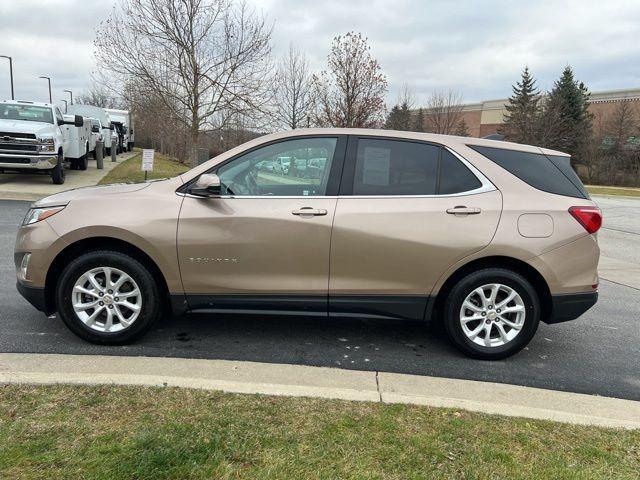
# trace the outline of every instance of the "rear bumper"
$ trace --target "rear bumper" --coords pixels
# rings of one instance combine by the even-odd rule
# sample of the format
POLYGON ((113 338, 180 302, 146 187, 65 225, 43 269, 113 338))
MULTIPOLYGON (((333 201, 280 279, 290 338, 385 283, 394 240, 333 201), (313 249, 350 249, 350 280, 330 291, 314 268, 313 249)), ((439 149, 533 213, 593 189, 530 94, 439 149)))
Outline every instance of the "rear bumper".
POLYGON ((586 293, 566 294, 552 295, 552 313, 550 317, 543 322, 551 324, 573 320, 579 317, 596 304, 598 297, 598 292, 588 292, 586 293))
POLYGON ((28 170, 48 170, 53 168, 58 163, 58 159, 56 155, 13 155, 0 153, 0 169, 8 169, 15 170, 13 169, 28 170))
POLYGON ((33 306, 38 310, 43 312, 48 315, 52 313, 47 307, 46 303, 45 289, 41 287, 36 287, 25 285, 19 281, 16 283, 16 287, 19 293, 33 306))

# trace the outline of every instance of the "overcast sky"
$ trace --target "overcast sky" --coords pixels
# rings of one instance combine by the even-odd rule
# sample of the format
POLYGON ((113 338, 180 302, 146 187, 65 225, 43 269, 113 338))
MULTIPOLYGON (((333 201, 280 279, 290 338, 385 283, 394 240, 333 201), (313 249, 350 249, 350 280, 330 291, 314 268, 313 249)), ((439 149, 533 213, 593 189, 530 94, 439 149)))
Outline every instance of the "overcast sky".
MULTIPOLYGON (((494 0, 474 1, 390 0, 246 0, 265 13, 274 24, 273 44, 276 55, 284 53, 292 41, 309 55, 313 69, 323 68, 332 37, 350 30, 359 31, 369 38, 372 54, 378 59, 389 81, 389 102, 393 103, 402 84, 406 83, 415 93, 418 100, 425 99, 432 91, 451 88, 459 90, 467 102, 506 97, 524 65, 528 64, 538 80, 541 88, 548 89, 567 63, 573 66, 577 76, 593 90, 640 87, 640 0, 576 1, 537 1, 521 2, 494 0)), ((41 74, 52 77, 53 99, 69 98, 62 90, 69 89, 78 95, 87 88, 92 70, 96 68, 93 58, 94 30, 101 21, 107 18, 115 2, 111 0, 0 0, 0 54, 13 56, 16 98, 44 101, 48 99, 46 80, 38 79, 41 74)), ((0 98, 10 98, 8 62, 0 57, 0 98)))

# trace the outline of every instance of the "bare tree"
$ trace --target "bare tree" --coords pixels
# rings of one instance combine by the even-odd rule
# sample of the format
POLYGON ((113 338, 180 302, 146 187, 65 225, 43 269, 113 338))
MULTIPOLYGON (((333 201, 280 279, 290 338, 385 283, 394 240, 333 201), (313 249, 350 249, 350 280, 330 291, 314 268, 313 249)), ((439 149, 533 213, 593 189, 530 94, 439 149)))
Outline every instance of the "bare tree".
POLYGON ((313 100, 311 86, 311 75, 309 69, 309 62, 306 56, 294 45, 290 45, 288 54, 283 57, 278 64, 275 80, 275 114, 279 127, 294 129, 307 125, 309 116, 312 112, 313 100))
POLYGON ((425 132, 441 134, 454 134, 459 130, 463 117, 462 95, 458 92, 454 90, 446 90, 448 91, 435 92, 430 96, 425 109, 425 132))
POLYGON ((120 108, 122 105, 122 100, 111 94, 111 92, 96 81, 93 81, 87 91, 75 97, 75 102, 79 104, 90 105, 105 108, 120 108))
POLYGON ((638 151, 630 141, 640 133, 640 129, 638 123, 638 112, 631 101, 626 100, 618 103, 614 111, 606 120, 604 126, 606 150, 607 176, 609 184, 616 184, 618 175, 635 170, 635 164, 638 158, 638 151))
POLYGON ((137 80, 135 84, 142 85, 172 112, 172 117, 190 132, 190 158, 193 165, 197 162, 197 150, 200 130, 206 127, 221 127, 231 115, 263 110, 267 100, 268 82, 263 81, 271 74, 270 53, 271 27, 267 25, 265 18, 254 13, 243 3, 236 4, 231 0, 121 0, 120 7, 115 10, 112 18, 97 29, 95 43, 98 62, 108 66, 114 74, 137 80), (117 24, 117 35, 111 26, 117 24))
POLYGON ((396 102, 397 105, 406 105, 409 110, 413 110, 416 104, 416 97, 413 88, 409 87, 408 83, 404 82, 398 94, 398 98, 396 102))
POLYGON ((387 91, 387 81, 377 61, 371 55, 367 39, 359 33, 350 32, 342 36, 334 37, 328 60, 328 69, 313 77, 314 92, 317 100, 316 122, 321 126, 370 128, 380 126, 384 123, 385 105, 384 97, 387 91))

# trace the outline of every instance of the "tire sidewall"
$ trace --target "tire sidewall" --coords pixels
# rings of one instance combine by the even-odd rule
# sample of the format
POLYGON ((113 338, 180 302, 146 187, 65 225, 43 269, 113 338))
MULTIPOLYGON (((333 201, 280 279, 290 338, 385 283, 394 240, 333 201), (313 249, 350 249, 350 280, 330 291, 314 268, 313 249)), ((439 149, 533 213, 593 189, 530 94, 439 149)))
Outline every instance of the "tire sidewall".
POLYGON ((462 279, 451 291, 447 300, 444 322, 447 333, 456 346, 465 353, 475 358, 486 359, 498 359, 505 358, 518 352, 528 344, 535 334, 539 325, 540 313, 540 305, 538 296, 531 284, 522 276, 509 270, 496 268, 491 268, 472 273, 462 279), (486 347, 478 345, 468 338, 462 328, 459 318, 460 310, 465 299, 473 290, 483 285, 491 283, 499 283, 514 289, 521 297, 525 305, 526 312, 524 326, 518 335, 511 341, 505 345, 497 347, 486 347))
POLYGON ((63 184, 65 181, 65 177, 66 177, 65 173, 64 164, 63 166, 64 159, 63 155, 59 153, 58 156, 58 162, 51 172, 52 180, 54 184, 63 184))
POLYGON ((70 262, 68 266, 63 270, 56 287, 56 305, 59 315, 70 330, 80 337, 93 343, 118 345, 131 342, 146 333, 157 320, 161 312, 160 304, 161 300, 157 285, 148 269, 136 260, 120 252, 104 251, 95 251, 84 254, 70 262), (110 267, 119 269, 131 277, 137 284, 142 294, 142 307, 139 315, 132 326, 121 331, 112 333, 95 331, 84 324, 77 316, 72 306, 72 290, 78 278, 87 271, 98 267, 110 267))

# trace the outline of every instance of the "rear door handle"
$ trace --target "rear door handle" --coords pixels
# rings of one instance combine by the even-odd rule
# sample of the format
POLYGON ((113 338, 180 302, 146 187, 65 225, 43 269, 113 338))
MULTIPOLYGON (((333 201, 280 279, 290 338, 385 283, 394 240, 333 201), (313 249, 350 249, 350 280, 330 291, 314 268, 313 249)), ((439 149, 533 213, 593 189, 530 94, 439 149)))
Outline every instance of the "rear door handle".
POLYGON ((450 208, 446 210, 446 213, 456 215, 471 215, 478 214, 482 213, 480 208, 461 206, 455 206, 457 207, 450 208))
POLYGON ((328 213, 326 209, 315 209, 311 207, 303 207, 297 210, 293 210, 292 213, 293 215, 302 216, 323 216, 328 214, 326 213, 328 213))

